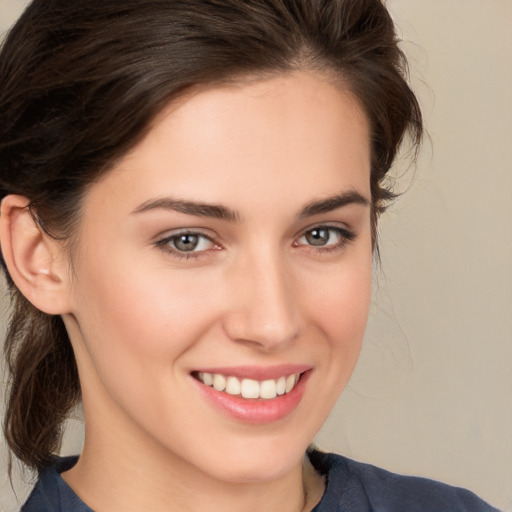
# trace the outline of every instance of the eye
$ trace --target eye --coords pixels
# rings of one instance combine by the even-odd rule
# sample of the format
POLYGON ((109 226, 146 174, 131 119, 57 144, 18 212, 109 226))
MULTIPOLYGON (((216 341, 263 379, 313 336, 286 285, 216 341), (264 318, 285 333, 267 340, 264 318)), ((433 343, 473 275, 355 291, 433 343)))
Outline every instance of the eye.
POLYGON ((158 241, 156 245, 161 248, 178 257, 197 257, 202 253, 216 247, 213 241, 207 236, 203 234, 195 232, 183 232, 169 236, 168 236, 163 239, 158 241))
POLYGON ((171 238, 168 242, 176 249, 183 252, 198 251, 206 250, 212 242, 209 239, 202 235, 190 233, 184 233, 171 238))
POLYGON ((305 232, 294 244, 296 247, 301 245, 326 250, 333 250, 342 247, 355 238, 355 234, 352 232, 344 228, 332 226, 317 226, 305 232))
POLYGON ((338 233, 334 233, 335 236, 333 238, 333 229, 329 230, 328 228, 316 228, 309 231, 303 237, 308 244, 314 246, 322 246, 329 245, 330 241, 332 244, 332 239, 339 235, 338 233))

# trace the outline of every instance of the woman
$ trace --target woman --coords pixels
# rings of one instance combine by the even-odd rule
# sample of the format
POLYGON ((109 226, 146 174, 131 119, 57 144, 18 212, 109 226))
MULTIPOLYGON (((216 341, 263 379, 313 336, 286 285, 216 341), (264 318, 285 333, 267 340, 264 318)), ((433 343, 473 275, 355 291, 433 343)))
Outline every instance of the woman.
POLYGON ((339 457, 306 450, 348 380, 358 357, 368 312, 377 218, 393 195, 383 182, 404 136, 409 132, 415 145, 421 138, 421 117, 415 97, 406 84, 392 21, 381 1, 179 1, 123 2, 89 0, 85 3, 33 1, 7 38, 0 59, 0 110, 3 121, 0 142, 2 204, 0 239, 15 308, 6 343, 13 383, 5 423, 6 438, 15 455, 41 476, 23 510, 309 510, 493 510, 471 493, 426 480, 402 477, 339 457), (62 422, 79 400, 83 403, 86 433, 84 450, 78 459, 56 459, 62 422))

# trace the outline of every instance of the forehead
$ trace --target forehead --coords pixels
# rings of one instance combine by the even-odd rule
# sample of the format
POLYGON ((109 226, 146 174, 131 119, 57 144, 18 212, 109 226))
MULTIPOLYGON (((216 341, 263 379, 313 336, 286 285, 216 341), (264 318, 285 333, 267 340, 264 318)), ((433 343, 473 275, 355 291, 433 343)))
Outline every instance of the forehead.
POLYGON ((369 180, 370 158, 368 122, 362 108, 350 91, 341 88, 325 78, 301 72, 259 80, 196 90, 173 102, 158 116, 146 137, 91 190, 93 196, 98 194, 110 200, 122 199, 128 208, 133 208, 157 194, 225 203, 237 209, 273 206, 285 195, 292 195, 300 202, 309 202, 312 196, 321 197, 353 188, 369 197, 369 180))

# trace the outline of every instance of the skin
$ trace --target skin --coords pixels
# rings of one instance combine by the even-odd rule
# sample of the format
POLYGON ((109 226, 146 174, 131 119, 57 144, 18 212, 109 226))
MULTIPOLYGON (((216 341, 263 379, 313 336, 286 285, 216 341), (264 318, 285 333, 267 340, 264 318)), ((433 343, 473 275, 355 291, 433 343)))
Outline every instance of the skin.
MULTIPOLYGON (((356 193, 370 203, 370 159, 368 122, 354 95, 317 75, 301 72, 256 81, 196 91, 164 110, 144 140, 86 194, 72 258, 73 272, 61 287, 63 317, 74 348, 80 373, 86 428, 85 448, 77 465, 62 476, 95 511, 175 510, 186 511, 300 511, 303 507, 302 459, 306 448, 316 434, 349 379, 358 358, 368 314, 371 287, 372 251, 369 204, 353 203, 322 213, 299 215, 307 205, 341 194, 356 193), (270 367, 283 364, 306 364, 310 370, 303 397, 292 413, 277 421, 255 425, 232 418, 203 398, 191 373, 200 368, 235 366, 270 367), (165 198, 220 205, 236 213, 236 220, 193 215, 166 208, 140 209, 143 204, 165 198), (205 234, 193 257, 183 258, 169 237, 184 231, 205 234), (326 246, 310 245, 312 228, 330 225, 326 246), (336 227, 354 234, 352 241, 336 231, 336 227)), ((52 257, 59 265, 66 259, 56 248, 52 257)))

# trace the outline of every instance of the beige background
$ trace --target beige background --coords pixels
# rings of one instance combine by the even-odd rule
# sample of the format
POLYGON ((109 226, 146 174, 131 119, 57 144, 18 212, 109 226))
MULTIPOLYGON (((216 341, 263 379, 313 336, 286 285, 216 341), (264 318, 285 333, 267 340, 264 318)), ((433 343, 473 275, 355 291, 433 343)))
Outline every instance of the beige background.
MULTIPOLYGON (((410 55, 412 80, 421 98, 430 136, 415 169, 400 178, 401 188, 409 190, 386 215, 381 224, 382 270, 376 270, 374 302, 363 354, 352 381, 316 442, 322 447, 399 472, 422 475, 470 488, 502 509, 512 511, 512 159, 512 0, 389 0, 389 5, 403 34, 405 51, 410 55)), ((0 0, 0 29, 4 29, 17 17, 23 3, 19 0, 0 0)), ((4 469, 0 470, 0 511, 16 510, 13 494, 4 469)), ((76 452, 80 445, 80 422, 72 420, 65 452, 76 452)), ((17 476, 15 484, 21 500, 27 489, 17 476)), ((5 448, 0 452, 0 465, 5 465, 5 448)))

